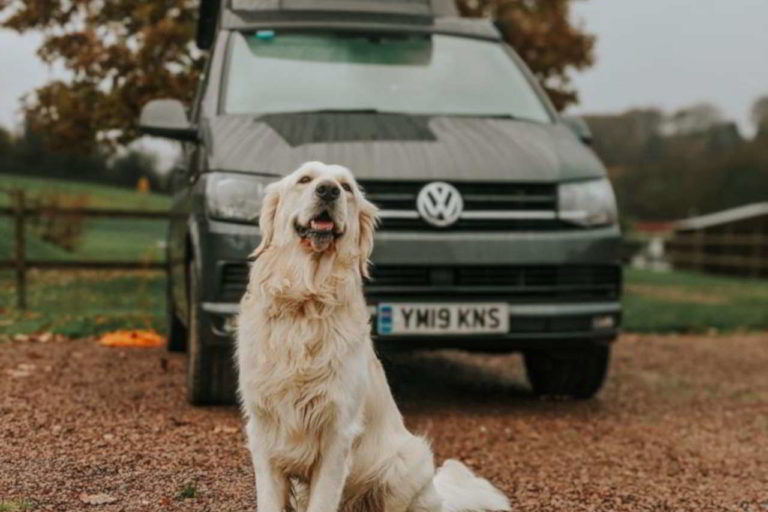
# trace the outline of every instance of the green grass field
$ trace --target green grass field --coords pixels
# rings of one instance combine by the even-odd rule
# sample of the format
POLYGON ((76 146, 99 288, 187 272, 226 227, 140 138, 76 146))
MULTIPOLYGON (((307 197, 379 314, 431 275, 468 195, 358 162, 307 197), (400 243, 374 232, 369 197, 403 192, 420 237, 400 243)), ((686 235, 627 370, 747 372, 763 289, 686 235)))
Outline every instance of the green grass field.
MULTIPOLYGON (((75 337, 96 334, 119 328, 140 328, 151 327, 163 332, 165 328, 165 275, 160 272, 114 272, 104 273, 85 271, 73 272, 38 271, 30 274, 28 299, 30 308, 22 314, 14 309, 13 275, 9 272, 0 273, 0 335, 50 331, 75 337)), ((768 330, 768 282, 725 278, 676 272, 662 274, 638 270, 627 270, 627 288, 624 300, 624 327, 627 332, 658 333, 694 333, 768 330)))
MULTIPOLYGON (((22 313, 14 309, 15 299, 13 276, 10 272, 0 273, 0 333, 22 334, 48 331, 74 336, 83 336, 126 327, 152 327, 164 331, 165 313, 164 295, 165 277, 161 272, 93 272, 87 271, 67 272, 53 271, 33 271, 28 274, 28 310, 22 313)), ((161 260, 164 256, 163 245, 168 224, 162 220, 94 218, 85 220, 83 234, 74 251, 69 251, 41 239, 32 225, 27 230, 26 254, 29 259, 54 260, 105 260, 144 261, 161 260)), ((171 199, 158 194, 143 194, 127 189, 84 183, 7 175, 0 175, 0 206, 11 206, 11 198, 4 190, 23 189, 31 205, 39 198, 55 196, 65 199, 86 197, 86 207, 147 210, 166 210, 171 199)), ((10 259, 14 249, 13 219, 0 217, 0 259, 10 259)))
MULTIPOLYGON (((36 236, 35 229, 31 227, 28 231, 26 252, 28 259, 79 260, 135 260, 142 261, 163 259, 163 245, 167 224, 161 220, 93 218, 85 221, 82 237, 74 251, 67 251, 36 236)), ((143 194, 127 189, 84 183, 6 175, 0 175, 0 206, 9 206, 11 202, 10 195, 1 191, 22 188, 32 204, 36 198, 54 195, 66 198, 81 196, 87 197, 87 207, 148 210, 166 210, 171 200, 166 196, 155 194, 143 194)), ((0 217, 0 259, 10 258, 13 253, 13 222, 9 217, 0 217)))
POLYGON ((749 331, 768 330, 768 280, 730 278, 684 272, 657 273, 649 271, 629 269, 626 273, 626 286, 624 302, 625 313, 624 330, 636 332, 676 332, 749 331))
POLYGON ((27 310, 22 312, 15 308, 14 280, 12 272, 0 272, 0 341, 4 335, 50 332, 76 337, 82 337, 125 328, 151 328, 165 332, 165 274, 160 271, 46 271, 30 271, 28 279, 27 310))
MULTIPOLYGON (((72 196, 87 195, 89 199, 88 206, 96 208, 121 208, 128 209, 161 210, 167 208, 169 204, 169 197, 158 194, 140 194, 129 189, 88 183, 53 179, 0 174, 0 190, 23 189, 28 197, 32 199, 52 193, 57 193, 72 196)), ((11 200, 7 194, 0 193, 0 206, 11 206, 11 200)))

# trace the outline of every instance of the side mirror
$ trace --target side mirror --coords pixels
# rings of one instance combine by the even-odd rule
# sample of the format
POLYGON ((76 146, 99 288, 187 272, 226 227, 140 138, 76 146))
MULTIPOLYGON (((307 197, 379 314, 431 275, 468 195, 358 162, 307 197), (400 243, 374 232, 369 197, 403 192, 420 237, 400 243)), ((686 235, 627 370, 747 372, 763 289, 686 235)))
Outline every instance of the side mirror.
POLYGON ((201 0, 198 15, 198 20, 196 41, 197 45, 200 50, 209 50, 212 46, 215 39, 220 6, 221 0, 201 0))
POLYGON ((578 139, 582 141, 586 145, 591 146, 594 141, 593 135, 591 129, 583 118, 576 116, 563 116, 561 119, 562 123, 570 129, 578 139))
POLYGON ((180 141, 194 142, 199 140, 198 131, 189 121, 183 105, 180 101, 173 99, 159 99, 148 102, 142 109, 139 125, 142 133, 180 141))

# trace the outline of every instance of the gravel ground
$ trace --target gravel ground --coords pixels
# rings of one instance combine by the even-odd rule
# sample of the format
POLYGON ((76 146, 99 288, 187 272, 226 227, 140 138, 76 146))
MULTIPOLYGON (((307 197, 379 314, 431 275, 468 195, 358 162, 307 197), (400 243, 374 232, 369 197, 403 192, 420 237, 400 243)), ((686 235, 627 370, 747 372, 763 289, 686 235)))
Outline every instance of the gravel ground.
MULTIPOLYGON (((625 336, 617 346, 610 380, 598 399, 588 403, 537 401, 526 391, 518 356, 482 356, 448 353, 399 356, 389 364, 397 397, 411 429, 431 437, 437 458, 459 457, 510 495, 515 510, 540 511, 694 510, 768 511, 768 334, 719 337, 659 336, 625 336)), ((184 404, 184 358, 158 349, 109 349, 88 340, 46 342, 17 341, 0 344, 0 510, 112 511, 165 510, 253 511, 255 500, 253 479, 236 408, 193 408, 184 404)))

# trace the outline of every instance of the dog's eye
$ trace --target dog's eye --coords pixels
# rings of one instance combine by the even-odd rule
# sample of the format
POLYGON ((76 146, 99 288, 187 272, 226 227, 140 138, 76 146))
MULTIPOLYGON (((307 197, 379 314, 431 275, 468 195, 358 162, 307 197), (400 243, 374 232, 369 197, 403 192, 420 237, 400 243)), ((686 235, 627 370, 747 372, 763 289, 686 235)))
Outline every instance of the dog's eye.
POLYGON ((299 185, 300 184, 304 184, 308 183, 313 180, 312 179, 310 176, 304 176, 298 180, 299 185))
POLYGON ((345 182, 346 183, 342 183, 341 186, 346 192, 352 192, 352 188, 349 184, 345 182))

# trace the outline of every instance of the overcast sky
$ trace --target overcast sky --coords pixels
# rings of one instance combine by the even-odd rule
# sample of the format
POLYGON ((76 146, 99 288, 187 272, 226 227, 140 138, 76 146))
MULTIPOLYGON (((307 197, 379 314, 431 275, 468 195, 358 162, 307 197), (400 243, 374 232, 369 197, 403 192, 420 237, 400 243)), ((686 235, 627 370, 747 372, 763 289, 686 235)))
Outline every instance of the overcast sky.
POLYGON ((635 106, 657 106, 670 110, 701 101, 711 102, 719 106, 727 117, 738 120, 743 127, 749 127, 749 109, 757 96, 768 95, 768 0, 581 0, 575 3, 575 16, 597 35, 597 63, 593 68, 576 76, 575 83, 581 95, 581 103, 574 112, 616 112, 635 106))
MULTIPOLYGON (((581 103, 573 112, 616 112, 635 106, 658 106, 670 110, 701 101, 709 101, 719 106, 728 117, 738 120, 744 128, 748 126, 749 107, 757 96, 768 93, 768 0, 580 0, 575 2, 574 17, 597 35, 597 64, 591 69, 575 76, 575 83, 581 95, 581 103)), ((17 124, 19 97, 52 78, 63 75, 60 70, 52 70, 40 63, 34 53, 41 40, 37 35, 18 36, 12 32, 0 30, 0 124, 9 127, 17 124)))

